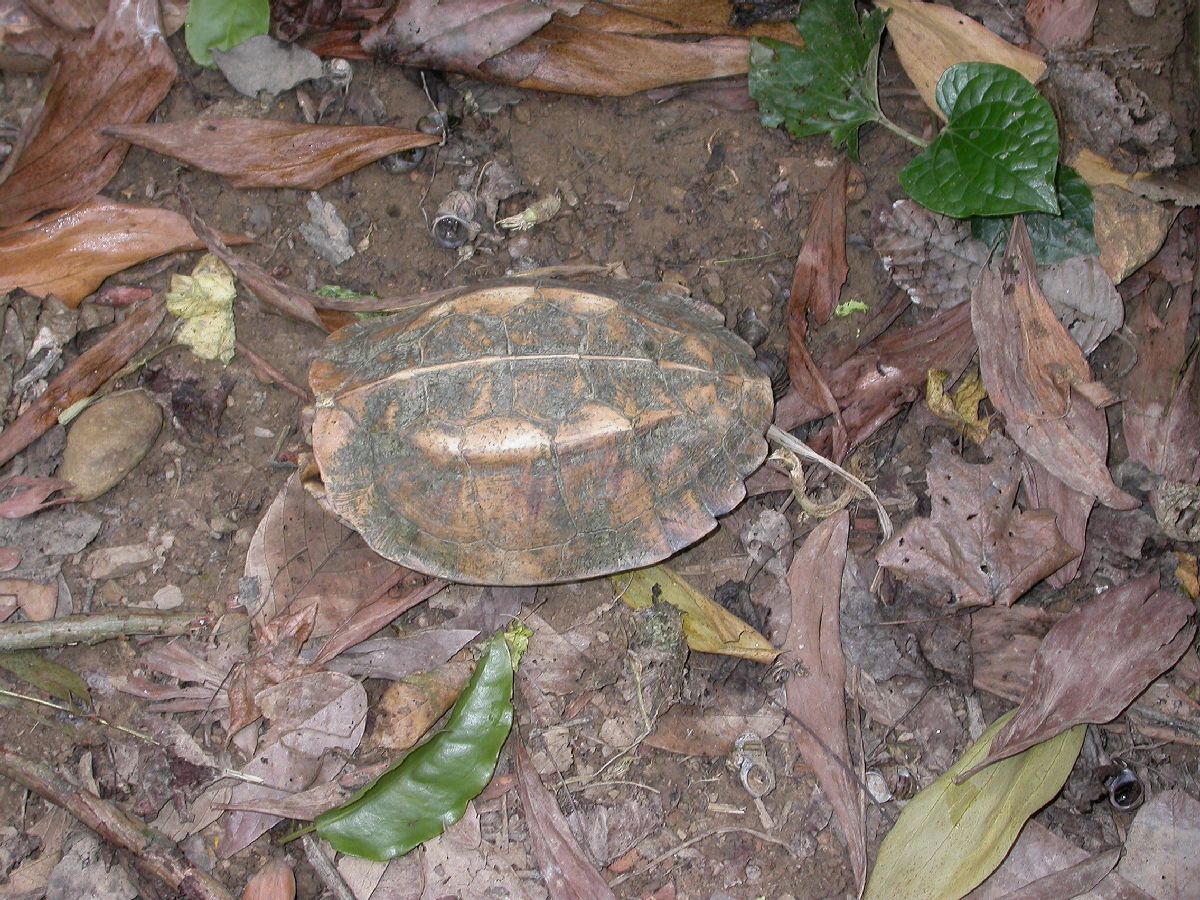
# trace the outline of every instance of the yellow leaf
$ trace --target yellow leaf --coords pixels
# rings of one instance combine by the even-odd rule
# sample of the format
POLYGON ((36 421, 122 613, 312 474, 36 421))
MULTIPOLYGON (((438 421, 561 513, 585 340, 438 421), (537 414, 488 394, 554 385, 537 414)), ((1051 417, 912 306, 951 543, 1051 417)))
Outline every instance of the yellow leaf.
POLYGON ((1012 717, 1012 711, 995 722, 949 770, 910 801, 883 842, 863 900, 932 900, 962 897, 983 881, 1004 859, 1027 819, 1057 794, 1071 772, 1081 748, 1086 725, 1080 725, 980 771, 959 785, 954 779, 984 759, 998 730, 1012 717))
POLYGON ((677 607, 682 614, 682 626, 689 648, 696 651, 734 656, 768 664, 774 661, 779 652, 756 630, 697 590, 690 584, 664 566, 653 566, 611 577, 614 588, 627 605, 635 609, 649 607, 657 599, 677 607))
POLYGON ((179 341, 190 348, 201 359, 219 360, 227 365, 233 357, 235 346, 235 332, 232 305, 236 295, 234 275, 226 264, 211 254, 204 254, 191 275, 173 275, 170 290, 165 297, 167 308, 174 315, 184 320, 177 336, 179 341))
POLYGON ((1035 84, 1045 72, 1046 65, 1040 57, 1007 42, 976 21, 950 7, 911 0, 877 0, 876 6, 891 10, 887 25, 902 66, 928 106, 940 117, 945 118, 935 99, 936 84, 945 70, 956 64, 967 62, 995 63, 1014 69, 1035 84))
POLYGON ((929 408, 935 415, 959 428, 964 435, 980 446, 986 441, 989 433, 988 420, 979 418, 978 405, 987 395, 979 371, 973 368, 962 379, 957 389, 950 395, 945 394, 945 384, 950 374, 943 370, 930 370, 928 374, 926 401, 929 408))

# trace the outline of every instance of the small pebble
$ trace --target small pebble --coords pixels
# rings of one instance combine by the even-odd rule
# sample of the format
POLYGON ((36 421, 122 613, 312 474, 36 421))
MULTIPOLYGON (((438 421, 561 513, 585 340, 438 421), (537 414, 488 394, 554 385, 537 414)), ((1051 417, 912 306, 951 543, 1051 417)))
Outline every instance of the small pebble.
POLYGON ((89 577, 98 580, 121 578, 148 567, 157 561, 157 555, 153 547, 148 543, 102 548, 89 555, 85 569, 89 577))
POLYGON ((161 610, 168 610, 180 607, 184 602, 184 597, 180 587, 172 584, 159 589, 153 596, 151 607, 161 610))

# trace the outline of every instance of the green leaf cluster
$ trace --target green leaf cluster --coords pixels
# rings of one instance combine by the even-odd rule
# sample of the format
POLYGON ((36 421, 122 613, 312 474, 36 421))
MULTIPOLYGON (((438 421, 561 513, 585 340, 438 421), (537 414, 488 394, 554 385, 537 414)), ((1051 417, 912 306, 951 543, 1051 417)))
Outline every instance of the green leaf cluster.
POLYGON ((252 37, 268 33, 270 12, 269 0, 191 0, 185 24, 185 42, 190 55, 197 64, 209 68, 215 66, 210 50, 230 50, 252 37))
POLYGON ((438 835, 462 817, 468 804, 491 780, 500 752, 512 726, 514 667, 528 644, 529 631, 520 626, 508 634, 499 634, 490 639, 463 693, 451 711, 446 726, 340 807, 326 811, 315 820, 316 832, 340 852, 379 862, 406 854, 421 843, 438 835))

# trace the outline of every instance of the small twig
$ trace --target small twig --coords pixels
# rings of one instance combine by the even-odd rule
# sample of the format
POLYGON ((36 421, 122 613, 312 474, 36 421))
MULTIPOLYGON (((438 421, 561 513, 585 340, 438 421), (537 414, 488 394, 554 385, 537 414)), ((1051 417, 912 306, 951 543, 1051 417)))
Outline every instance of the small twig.
POLYGON ((301 837, 301 843, 304 849, 307 860, 313 868, 322 882, 336 900, 355 900, 355 894, 347 884, 334 865, 326 855, 317 839, 310 834, 306 834, 301 837))
POLYGON ((189 612, 171 612, 125 609, 118 611, 61 617, 42 622, 25 622, 0 625, 0 651, 9 651, 58 647, 74 644, 93 644, 119 637, 135 635, 178 636, 209 625, 209 618, 189 612))
POLYGON ((256 371, 262 381, 275 384, 298 397, 305 403, 313 403, 313 398, 310 393, 294 384, 264 359, 253 351, 238 339, 235 343, 236 350, 241 353, 256 371))
POLYGON ((233 895, 213 877, 190 863, 172 842, 155 829, 88 790, 69 782, 48 766, 17 754, 0 745, 0 774, 65 810, 108 842, 128 852, 138 869, 177 892, 195 900, 233 900, 233 895))
POLYGON ((725 826, 707 831, 683 842, 651 860, 642 866, 618 877, 609 883, 610 888, 614 888, 630 878, 644 873, 695 844, 714 836, 718 836, 730 833, 743 833, 784 848, 789 854, 795 857, 795 853, 786 841, 761 831, 739 826, 725 826))

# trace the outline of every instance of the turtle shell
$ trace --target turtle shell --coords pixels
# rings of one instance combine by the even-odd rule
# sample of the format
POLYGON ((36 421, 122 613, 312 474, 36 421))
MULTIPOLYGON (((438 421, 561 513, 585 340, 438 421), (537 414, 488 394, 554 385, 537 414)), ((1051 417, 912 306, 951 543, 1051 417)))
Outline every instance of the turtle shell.
POLYGON ((712 320, 698 304, 655 286, 582 287, 546 282, 512 282, 469 290, 418 310, 350 325, 331 335, 311 368, 310 380, 317 398, 312 441, 329 505, 381 555, 414 569, 456 581, 500 585, 543 584, 581 579, 651 564, 700 539, 745 496, 743 478, 761 465, 767 447, 764 435, 772 416, 772 389, 745 342, 712 320))

